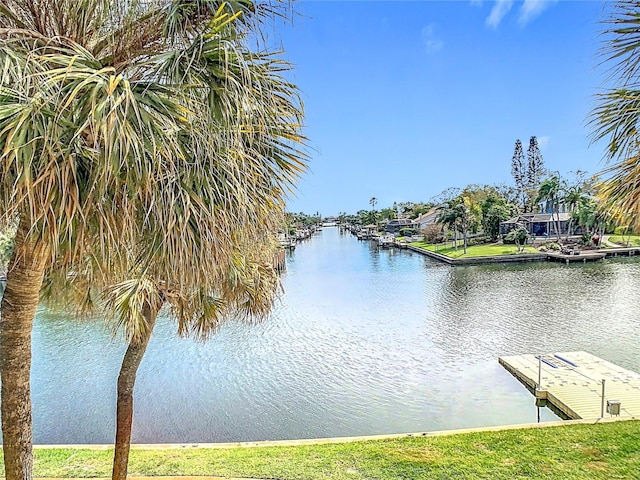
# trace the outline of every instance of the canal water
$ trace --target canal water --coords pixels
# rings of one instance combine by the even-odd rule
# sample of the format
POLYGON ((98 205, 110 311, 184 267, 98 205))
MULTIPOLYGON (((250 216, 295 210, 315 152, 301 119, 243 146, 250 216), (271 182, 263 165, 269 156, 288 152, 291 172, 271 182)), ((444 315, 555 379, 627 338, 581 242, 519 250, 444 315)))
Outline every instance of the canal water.
MULTIPOLYGON (((174 325, 168 317, 160 320, 139 373, 136 392, 133 442, 217 442, 383 434, 556 420, 550 409, 536 409, 532 395, 496 362, 499 355, 585 350, 630 369, 640 372, 640 351, 637 346, 640 330, 640 263, 632 259, 573 266, 542 263, 534 264, 449 267, 407 250, 378 250, 373 243, 361 242, 335 228, 326 228, 289 254, 283 279, 284 292, 270 319, 248 326, 230 320, 207 344, 176 338, 174 325)), ((122 339, 113 338, 103 321, 80 321, 40 309, 35 322, 33 352, 34 440, 38 444, 107 443, 114 440, 115 388, 119 365, 125 348, 122 339)))

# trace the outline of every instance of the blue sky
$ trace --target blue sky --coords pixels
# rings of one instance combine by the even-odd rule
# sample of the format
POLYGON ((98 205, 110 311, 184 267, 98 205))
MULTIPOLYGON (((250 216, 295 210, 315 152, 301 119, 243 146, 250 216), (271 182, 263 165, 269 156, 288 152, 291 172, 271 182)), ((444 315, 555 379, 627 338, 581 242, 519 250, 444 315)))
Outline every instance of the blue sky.
POLYGON ((595 1, 484 1, 302 1, 295 4, 298 15, 291 25, 277 28, 287 59, 296 65, 291 77, 302 91, 306 112, 305 134, 310 138, 311 152, 310 170, 289 202, 288 211, 330 215, 368 209, 371 196, 378 199, 377 209, 403 201, 424 202, 449 187, 463 187, 468 184, 511 183, 510 163, 516 138, 522 141, 526 151, 531 135, 538 137, 547 169, 565 174, 579 169, 594 173, 603 168, 603 144, 590 145, 586 120, 603 77, 596 67, 600 42, 598 34, 605 4, 595 1))

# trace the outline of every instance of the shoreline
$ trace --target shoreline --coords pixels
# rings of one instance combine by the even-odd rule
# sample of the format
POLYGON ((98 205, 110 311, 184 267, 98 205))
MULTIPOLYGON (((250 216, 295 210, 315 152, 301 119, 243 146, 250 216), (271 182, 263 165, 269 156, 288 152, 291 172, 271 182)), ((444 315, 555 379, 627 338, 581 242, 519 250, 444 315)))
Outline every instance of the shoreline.
MULTIPOLYGON (((175 443, 131 444, 131 449, 144 450, 198 449, 221 449, 290 446, 318 445, 361 442, 418 437, 438 437, 458 435, 473 433, 496 432, 525 429, 538 429, 560 427, 570 425, 594 425, 598 424, 631 421, 637 421, 637 417, 605 417, 601 418, 567 420, 491 426, 407 433, 338 437, 326 437, 313 439, 273 440, 238 442, 206 443, 191 442, 175 443)), ((113 444, 64 444, 42 445, 35 444, 34 449, 108 450, 113 448, 113 444)))
POLYGON ((567 264, 572 263, 584 263, 603 260, 608 258, 629 257, 640 255, 640 247, 624 247, 592 250, 587 252, 576 255, 568 255, 556 252, 524 253, 519 254, 501 255, 483 256, 460 258, 454 258, 415 246, 410 244, 406 244, 406 248, 410 250, 424 255, 452 266, 475 265, 498 263, 519 263, 542 262, 562 262, 567 264))

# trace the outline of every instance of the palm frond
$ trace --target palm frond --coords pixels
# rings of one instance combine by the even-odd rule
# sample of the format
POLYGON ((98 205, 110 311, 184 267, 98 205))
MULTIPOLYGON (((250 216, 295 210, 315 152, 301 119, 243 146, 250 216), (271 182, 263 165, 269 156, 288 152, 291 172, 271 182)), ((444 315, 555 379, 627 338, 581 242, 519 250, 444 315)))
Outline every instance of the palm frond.
POLYGON ((32 13, 27 0, 0 1, 0 208, 5 218, 22 218, 32 225, 32 233, 51 246, 49 287, 67 289, 80 305, 94 306, 97 292, 106 287, 105 306, 116 311, 117 324, 134 340, 146 329, 141 312, 166 300, 177 318, 180 333, 204 338, 231 314, 242 319, 265 316, 278 292, 278 279, 270 265, 286 198, 308 166, 302 132, 303 106, 295 86, 283 78, 290 66, 276 54, 248 48, 247 37, 252 18, 262 15, 260 6, 241 0, 227 4, 204 0, 171 2, 135 0, 128 2, 53 0, 50 19, 43 16, 44 2, 36 2, 32 13), (85 9, 76 19, 77 8, 85 9))
POLYGON ((112 286, 105 291, 104 297, 107 309, 113 312, 116 319, 115 330, 124 331, 127 341, 134 344, 147 337, 152 326, 149 322, 149 311, 154 312, 153 319, 155 319, 155 314, 159 310, 163 300, 155 282, 145 277, 141 277, 127 280, 112 286))

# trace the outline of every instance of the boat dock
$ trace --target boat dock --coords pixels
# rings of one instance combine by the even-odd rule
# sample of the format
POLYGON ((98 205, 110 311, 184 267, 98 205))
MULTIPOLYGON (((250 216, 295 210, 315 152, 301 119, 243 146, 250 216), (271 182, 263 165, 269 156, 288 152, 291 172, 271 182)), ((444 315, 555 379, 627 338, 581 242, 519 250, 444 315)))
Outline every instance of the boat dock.
POLYGON ((613 416, 632 418, 640 418, 640 374, 621 367, 584 351, 538 355, 530 354, 500 357, 498 362, 534 393, 537 399, 545 400, 571 419, 592 419, 613 416))
POLYGON ((602 251, 585 251, 577 253, 572 254, 560 253, 555 253, 547 252, 547 260, 560 261, 567 263, 580 262, 586 263, 588 261, 594 261, 601 260, 607 257, 607 253, 602 251))

